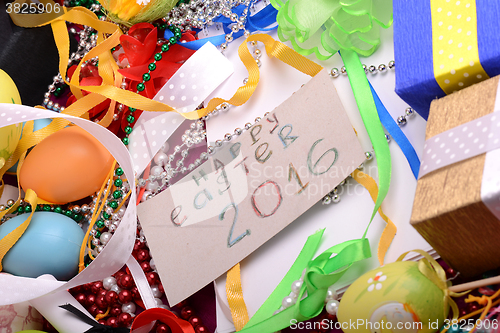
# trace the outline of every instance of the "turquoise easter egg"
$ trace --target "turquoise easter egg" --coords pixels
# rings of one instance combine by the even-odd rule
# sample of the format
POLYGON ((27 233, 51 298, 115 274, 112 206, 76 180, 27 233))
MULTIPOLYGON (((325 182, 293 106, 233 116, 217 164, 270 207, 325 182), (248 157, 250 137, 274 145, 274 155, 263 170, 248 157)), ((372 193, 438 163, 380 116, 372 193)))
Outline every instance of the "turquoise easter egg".
MULTIPOLYGON (((28 227, 22 236, 7 253, 2 261, 3 271, 19 276, 35 278, 44 274, 51 274, 59 280, 67 281, 78 273, 79 254, 84 235, 83 231, 74 220, 61 214, 52 212, 35 212, 28 227)), ((29 217, 27 213, 15 217, 0 225, 0 240, 20 225, 29 217)))

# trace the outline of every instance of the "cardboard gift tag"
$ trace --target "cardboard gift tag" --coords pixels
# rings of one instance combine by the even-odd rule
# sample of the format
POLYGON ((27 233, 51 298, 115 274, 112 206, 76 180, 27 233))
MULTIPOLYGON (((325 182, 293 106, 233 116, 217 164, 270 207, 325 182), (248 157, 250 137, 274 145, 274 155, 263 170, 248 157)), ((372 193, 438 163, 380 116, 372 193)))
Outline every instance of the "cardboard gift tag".
POLYGON ((287 100, 235 140, 219 150, 203 164, 177 183, 155 197, 138 206, 138 215, 169 302, 175 304, 188 297, 218 277, 274 236, 328 193, 364 161, 365 156, 330 78, 323 70, 287 100))

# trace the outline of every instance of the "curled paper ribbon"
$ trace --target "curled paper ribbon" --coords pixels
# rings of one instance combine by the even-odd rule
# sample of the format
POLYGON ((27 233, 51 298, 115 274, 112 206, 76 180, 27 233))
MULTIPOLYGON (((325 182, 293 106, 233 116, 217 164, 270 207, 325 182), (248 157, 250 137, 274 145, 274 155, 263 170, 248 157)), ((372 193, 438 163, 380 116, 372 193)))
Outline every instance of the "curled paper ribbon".
MULTIPOLYGON (((108 126, 112 120, 114 106, 116 102, 141 110, 170 112, 176 110, 168 105, 148 98, 131 91, 120 89, 122 77, 118 70, 118 66, 112 57, 110 50, 119 44, 122 33, 118 26, 112 23, 100 21, 94 13, 82 7, 76 7, 69 10, 65 9, 65 14, 54 19, 47 21, 43 14, 17 14, 11 13, 11 17, 16 25, 24 27, 37 27, 51 24, 60 58, 59 69, 62 77, 70 87, 73 94, 78 100, 66 109, 64 113, 79 117, 83 115, 89 110, 109 98, 112 102, 106 114, 99 123, 104 126, 108 126), (65 21, 92 27, 98 31, 97 45, 82 58, 70 81, 66 81, 66 67, 69 57, 69 37, 65 21), (101 86, 81 86, 79 80, 82 64, 95 57, 99 57, 99 74, 103 80, 101 86), (82 89, 90 93, 83 97, 82 89), (105 34, 110 37, 104 38, 105 34)), ((209 107, 181 114, 188 119, 198 119, 214 109, 217 105, 213 104, 209 107)), ((24 0, 16 0, 16 3, 22 4, 24 0)))
MULTIPOLYGON (((63 112, 79 117, 83 115, 89 110, 109 98, 112 102, 106 114, 100 122, 104 126, 108 126, 112 119, 115 102, 140 110, 169 112, 177 110, 169 105, 150 99, 136 93, 119 88, 122 78, 118 70, 118 66, 111 56, 110 50, 118 44, 122 33, 118 26, 109 22, 100 21, 94 13, 82 7, 76 7, 69 10, 64 9, 65 14, 54 19, 38 14, 10 14, 15 24, 24 27, 36 27, 51 24, 60 58, 59 69, 62 77, 70 87, 72 92, 78 100, 63 112), (66 81, 66 67, 69 57, 69 37, 65 21, 92 27, 98 31, 97 45, 84 56, 69 82, 66 81), (95 57, 99 57, 99 74, 103 80, 101 86, 81 86, 78 79, 80 75, 82 64, 95 57), (82 90, 90 92, 90 94, 83 96, 82 90), (110 36, 105 39, 105 34, 110 36)), ((212 111, 222 103, 226 102, 232 105, 238 106, 246 103, 256 89, 259 79, 259 69, 247 46, 248 41, 262 41, 266 46, 266 50, 270 57, 274 56, 301 71, 312 76, 320 71, 321 67, 313 62, 301 57, 283 44, 276 41, 267 35, 257 34, 248 38, 238 49, 238 53, 249 73, 248 82, 237 89, 236 93, 228 100, 220 98, 213 98, 205 108, 179 114, 188 119, 198 119, 212 111)), ((21 4, 28 0, 15 0, 15 2, 21 4)))
POLYGON ((339 50, 351 50, 364 56, 370 56, 380 44, 380 26, 387 29, 392 23, 392 0, 383 0, 379 1, 369 0, 289 0, 285 1, 279 0, 271 0, 271 4, 278 10, 277 20, 278 24, 278 35, 282 41, 290 40, 295 50, 303 55, 315 54, 318 59, 325 60, 329 58, 339 50), (311 48, 307 45, 316 45, 311 48))
MULTIPOLYGON (((0 305, 7 305, 30 300, 44 295, 50 292, 64 290, 110 276, 123 267, 129 258, 134 245, 136 230, 136 204, 129 204, 126 209, 123 219, 113 236, 104 249, 90 265, 67 283, 0 274, 0 305)), ((127 179, 134 179, 134 175, 130 156, 126 148, 116 136, 105 128, 87 120, 54 112, 20 105, 0 104, 0 122, 2 127, 21 122, 44 118, 54 118, 72 122, 86 130, 105 146, 121 166, 127 179)), ((132 185, 130 199, 132 203, 136 201, 135 187, 132 185)))

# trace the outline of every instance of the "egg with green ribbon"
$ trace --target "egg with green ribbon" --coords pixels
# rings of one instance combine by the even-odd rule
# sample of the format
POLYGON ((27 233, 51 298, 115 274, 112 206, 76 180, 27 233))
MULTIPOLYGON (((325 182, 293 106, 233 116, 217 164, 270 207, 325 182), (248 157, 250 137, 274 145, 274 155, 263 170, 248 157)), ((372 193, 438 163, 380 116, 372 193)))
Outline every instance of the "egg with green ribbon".
MULTIPOLYGON (((20 138, 22 130, 22 126, 19 124, 14 124, 6 126, 0 128, 0 168, 2 168, 8 158, 12 155, 16 148, 20 138)), ((7 73, 0 69, 0 103, 15 104, 21 104, 21 98, 14 82, 7 73)), ((4 113, 0 113, 1 117, 0 119, 7 115, 4 113)))
POLYGON ((364 332, 369 333, 396 332, 419 333, 434 332, 442 326, 448 314, 448 299, 444 291, 435 282, 440 280, 427 262, 397 261, 366 273, 356 280, 347 290, 343 296, 338 309, 337 318, 345 333, 353 332, 360 333, 364 332))

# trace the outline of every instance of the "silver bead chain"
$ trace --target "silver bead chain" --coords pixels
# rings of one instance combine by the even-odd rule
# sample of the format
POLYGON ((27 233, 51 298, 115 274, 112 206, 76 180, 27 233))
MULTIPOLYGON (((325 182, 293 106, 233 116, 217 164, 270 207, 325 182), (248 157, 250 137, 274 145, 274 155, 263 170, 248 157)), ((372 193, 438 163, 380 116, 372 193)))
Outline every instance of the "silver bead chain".
MULTIPOLYGON (((173 153, 167 156, 162 150, 155 155, 154 162, 157 164, 150 169, 155 171, 146 179, 139 177, 138 184, 139 189, 146 186, 145 193, 141 199, 143 201, 153 197, 162 191, 168 186, 171 179, 176 175, 185 173, 193 170, 207 160, 209 156, 214 154, 217 148, 223 147, 225 143, 229 142, 234 138, 242 134, 244 130, 248 130, 255 124, 262 120, 260 117, 255 118, 254 124, 249 122, 245 124, 243 128, 235 128, 233 133, 226 133, 223 138, 215 141, 214 144, 207 147, 207 152, 202 152, 198 158, 188 166, 184 166, 184 159, 189 155, 189 149, 193 144, 197 144, 206 138, 206 130, 203 125, 203 121, 208 121, 213 117, 230 110, 230 103, 223 102, 200 120, 191 123, 189 131, 187 129, 182 137, 183 142, 180 146, 176 146, 173 153), (181 159, 176 161, 176 166, 172 167, 171 163, 173 163, 177 154, 181 153, 181 159), (161 186, 155 181, 160 179, 161 186)), ((254 48, 253 54, 257 64, 260 68, 261 62, 260 63, 261 52, 258 48, 258 43, 252 40, 251 44, 254 48)), ((265 112, 264 117, 270 113, 265 112)), ((242 83, 246 84, 247 79, 242 83)))
MULTIPOLYGON (((322 204, 324 205, 328 205, 332 203, 336 203, 335 204, 340 202, 340 195, 342 191, 339 190, 342 188, 345 184, 346 186, 348 179, 352 176, 348 175, 345 180, 342 180, 335 188, 322 198, 322 204)), ((373 152, 368 150, 365 154, 366 161, 369 161, 373 159, 373 152)), ((364 167, 364 163, 362 163, 358 168, 358 170, 362 170, 364 167)))
MULTIPOLYGON (((391 70, 395 70, 395 60, 390 60, 387 65, 383 64, 381 64, 378 66, 372 65, 368 66, 364 64, 362 65, 364 70, 366 74, 370 73, 373 75, 375 75, 380 72, 380 73, 384 73, 388 71, 388 69, 391 70)), ((341 66, 340 72, 338 68, 332 68, 330 72, 330 76, 334 77, 332 78, 336 78, 342 75, 347 75, 347 72, 345 66, 341 66)))
POLYGON ((250 32, 245 27, 251 1, 249 0, 230 0, 222 1, 200 0, 193 0, 188 4, 183 3, 177 7, 174 7, 162 20, 181 29, 181 31, 188 31, 194 28, 200 29, 214 25, 214 19, 219 16, 229 18, 232 22, 230 26, 231 31, 225 35, 225 42, 220 45, 220 49, 222 52, 226 50, 229 43, 233 41, 233 34, 243 30, 245 38, 250 37, 250 32), (232 9, 240 5, 247 6, 242 12, 241 16, 233 12, 232 9))
MULTIPOLYGON (((364 64, 362 65, 365 72, 365 74, 369 74, 375 75, 378 73, 385 73, 389 70, 395 70, 395 60, 390 60, 387 65, 381 64, 377 66, 373 65, 368 66, 364 64)), ((411 107, 407 107, 404 115, 397 117, 396 122, 398 126, 402 127, 406 125, 408 119, 413 117, 416 112, 411 107)), ((337 78, 341 75, 347 76, 347 72, 345 66, 342 66, 340 70, 337 68, 332 68, 329 75, 333 78, 337 78)), ((386 136, 388 142, 391 140, 389 135, 387 133, 386 136)))
POLYGON ((234 22, 242 22, 243 26, 246 20, 238 21, 238 15, 232 12, 232 9, 242 4, 248 7, 251 1, 249 0, 232 0, 228 1, 204 0, 191 0, 189 4, 183 3, 178 6, 173 8, 163 19, 167 24, 176 26, 183 31, 188 31, 194 28, 201 29, 205 26, 210 26, 214 24, 213 20, 220 15, 229 18, 234 22))
MULTIPOLYGON (((95 30, 90 27, 86 26, 82 29, 78 33, 74 27, 70 28, 69 32, 74 35, 79 34, 79 41, 77 50, 70 55, 68 62, 68 66, 78 62, 91 50, 96 46, 97 38, 98 36, 95 30)), ((57 84, 64 82, 60 73, 53 78, 53 83, 48 86, 48 91, 44 94, 43 106, 48 109, 58 112, 64 111, 65 107, 58 104, 50 100, 51 95, 55 90, 57 84)), ((92 12, 99 12, 101 9, 101 5, 97 4, 93 4, 91 8, 92 12)), ((93 65, 97 65, 98 58, 97 57, 88 61, 93 65)), ((101 16, 101 20, 106 20, 105 15, 101 16)), ((69 77, 65 79, 69 82, 69 77)), ((69 2, 64 4, 68 6, 69 2)))

